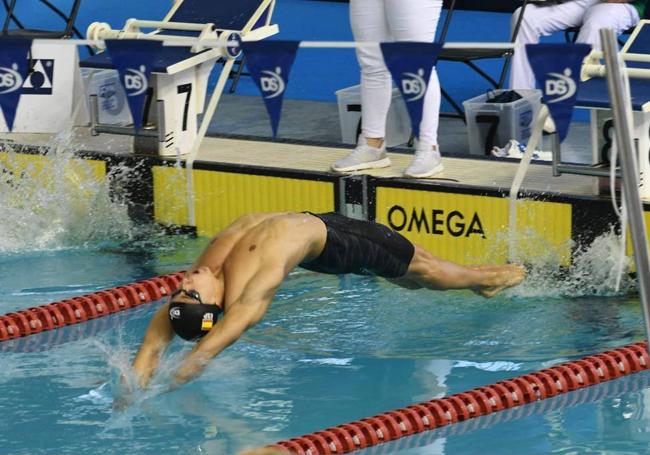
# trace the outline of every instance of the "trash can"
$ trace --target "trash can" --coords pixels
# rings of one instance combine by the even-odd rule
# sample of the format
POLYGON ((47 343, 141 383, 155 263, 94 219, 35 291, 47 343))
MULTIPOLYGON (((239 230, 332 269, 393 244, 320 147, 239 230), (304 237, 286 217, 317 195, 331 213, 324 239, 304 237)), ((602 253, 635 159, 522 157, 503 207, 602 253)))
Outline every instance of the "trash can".
POLYGON ((512 138, 525 144, 531 135, 534 122, 541 106, 541 90, 518 90, 514 91, 522 97, 514 101, 501 103, 489 101, 509 92, 505 90, 495 90, 463 102, 466 119, 469 142, 470 154, 479 155, 488 155, 493 146, 504 147, 512 138))
POLYGON ((104 124, 122 126, 126 126, 132 123, 132 119, 125 92, 119 80, 119 73, 115 70, 86 70, 91 72, 87 90, 89 96, 96 95, 98 98, 98 111, 99 123, 104 124))
MULTIPOLYGON (((338 106, 342 143, 355 144, 361 131, 361 85, 357 85, 336 91, 338 106)), ((392 92, 392 98, 386 120, 386 135, 385 139, 386 145, 390 147, 407 143, 411 135, 411 125, 407 109, 404 101, 398 89, 394 88, 392 92)))

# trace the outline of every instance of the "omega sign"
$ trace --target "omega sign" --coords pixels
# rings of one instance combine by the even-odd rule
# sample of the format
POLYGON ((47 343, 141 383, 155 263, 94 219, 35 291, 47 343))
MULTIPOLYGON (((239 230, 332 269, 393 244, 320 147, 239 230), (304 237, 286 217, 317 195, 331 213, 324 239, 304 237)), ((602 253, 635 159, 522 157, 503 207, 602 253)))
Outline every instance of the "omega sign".
POLYGON ((427 211, 423 208, 413 208, 409 214, 402 206, 394 205, 388 210, 388 222, 391 228, 398 232, 405 230, 410 232, 415 231, 419 233, 425 233, 435 235, 450 235, 454 237, 462 237, 479 236, 484 239, 487 239, 483 227, 477 212, 474 212, 472 216, 468 216, 457 210, 446 212, 444 210, 434 209, 427 211))

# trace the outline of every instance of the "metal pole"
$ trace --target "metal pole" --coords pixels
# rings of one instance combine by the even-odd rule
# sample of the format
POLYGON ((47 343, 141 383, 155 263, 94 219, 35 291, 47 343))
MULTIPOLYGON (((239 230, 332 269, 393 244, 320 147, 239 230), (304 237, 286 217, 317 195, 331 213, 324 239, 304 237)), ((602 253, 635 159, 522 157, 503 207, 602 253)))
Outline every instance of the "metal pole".
POLYGON ((623 173, 623 189, 628 211, 632 238, 634 255, 640 289, 640 297, 645 321, 647 340, 650 340, 650 263, 647 245, 647 238, 642 205, 638 189, 638 181, 639 177, 635 144, 633 137, 631 103, 628 80, 624 77, 624 73, 618 54, 618 45, 616 35, 612 29, 602 29, 600 33, 607 71, 608 84, 613 111, 616 138, 621 156, 621 165, 623 173))

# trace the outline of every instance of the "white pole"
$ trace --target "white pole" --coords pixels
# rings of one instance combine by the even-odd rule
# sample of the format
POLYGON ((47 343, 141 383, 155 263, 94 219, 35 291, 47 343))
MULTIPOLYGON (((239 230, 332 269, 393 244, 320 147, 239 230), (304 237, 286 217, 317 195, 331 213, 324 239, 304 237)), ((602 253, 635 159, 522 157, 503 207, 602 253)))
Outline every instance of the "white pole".
POLYGON ((549 114, 547 106, 543 104, 539 112, 530 138, 527 145, 526 150, 518 166, 509 194, 509 262, 517 262, 520 260, 517 256, 516 252, 517 238, 517 202, 520 189, 528 169, 533 154, 540 142, 542 137, 544 124, 549 114))

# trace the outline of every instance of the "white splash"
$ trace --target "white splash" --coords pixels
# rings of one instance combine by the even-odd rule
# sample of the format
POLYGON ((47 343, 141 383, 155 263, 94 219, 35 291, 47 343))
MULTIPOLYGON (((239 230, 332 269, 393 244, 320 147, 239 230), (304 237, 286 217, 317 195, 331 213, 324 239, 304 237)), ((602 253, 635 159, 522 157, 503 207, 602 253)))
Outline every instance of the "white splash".
POLYGON ((40 158, 24 153, 15 153, 10 145, 4 144, 0 156, 0 206, 2 213, 0 220, 0 253, 16 253, 84 247, 98 242, 127 240, 133 235, 133 227, 128 215, 126 204, 112 200, 109 194, 109 178, 98 179, 92 164, 76 157, 71 145, 71 132, 58 136, 42 153, 45 158, 40 158))

